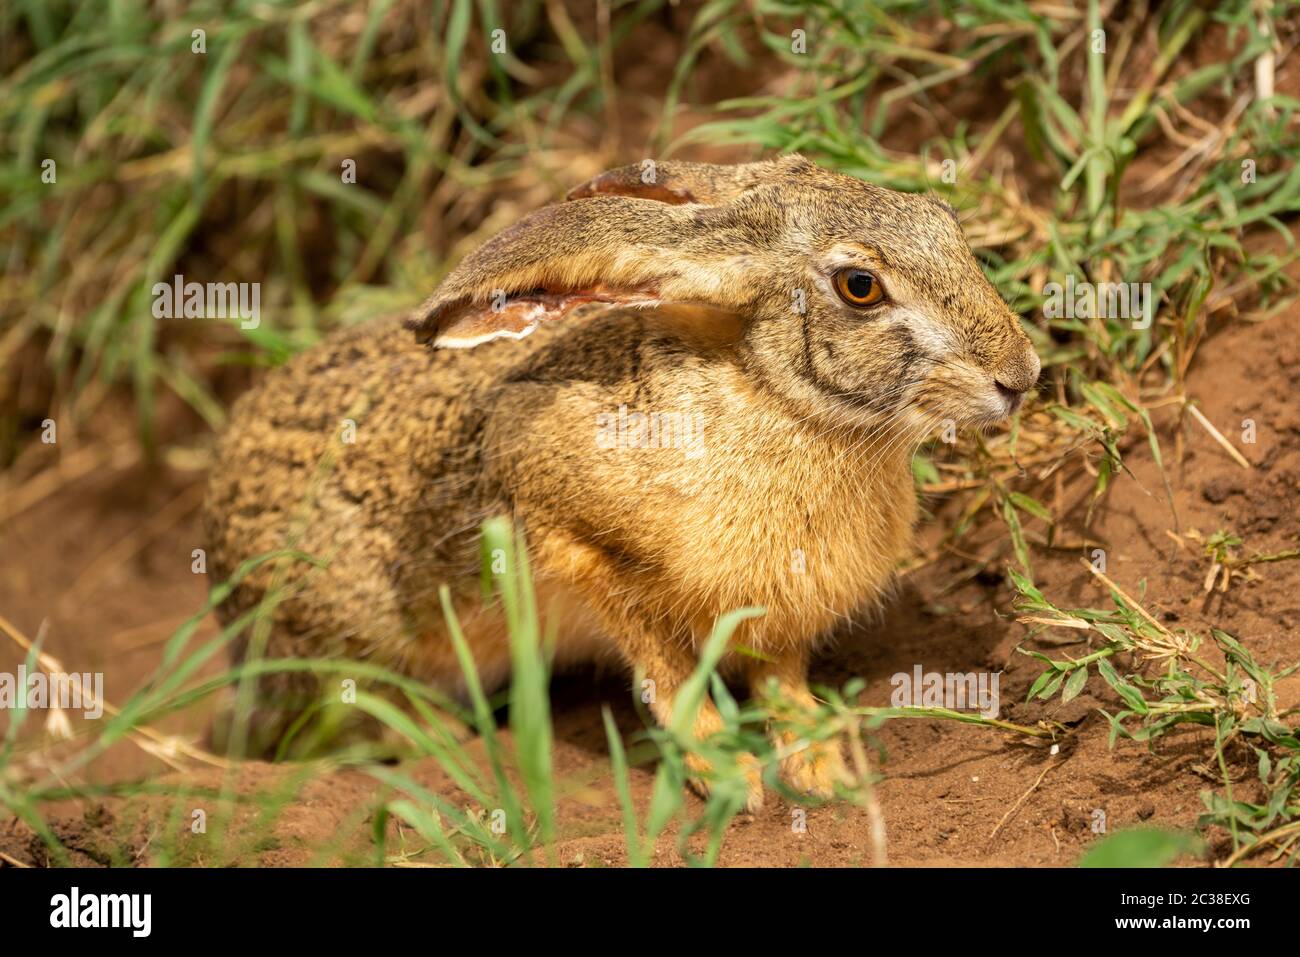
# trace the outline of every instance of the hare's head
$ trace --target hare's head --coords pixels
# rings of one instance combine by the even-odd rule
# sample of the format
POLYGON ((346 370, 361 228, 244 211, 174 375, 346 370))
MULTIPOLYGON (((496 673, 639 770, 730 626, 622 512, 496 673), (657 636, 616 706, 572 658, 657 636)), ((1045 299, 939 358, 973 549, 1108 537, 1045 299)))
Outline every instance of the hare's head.
POLYGON ((675 163, 629 167, 604 174, 570 193, 570 201, 539 210, 491 240, 454 270, 409 323, 423 339, 439 346, 462 347, 501 337, 522 337, 545 321, 561 319, 578 304, 595 301, 650 307, 670 303, 702 304, 701 323, 722 310, 743 319, 742 355, 758 379, 811 416, 874 428, 887 420, 919 431, 948 418, 960 423, 991 423, 1010 415, 1039 376, 1039 361, 1017 318, 982 273, 949 206, 926 196, 900 193, 822 169, 794 154, 774 161, 735 166, 675 163))

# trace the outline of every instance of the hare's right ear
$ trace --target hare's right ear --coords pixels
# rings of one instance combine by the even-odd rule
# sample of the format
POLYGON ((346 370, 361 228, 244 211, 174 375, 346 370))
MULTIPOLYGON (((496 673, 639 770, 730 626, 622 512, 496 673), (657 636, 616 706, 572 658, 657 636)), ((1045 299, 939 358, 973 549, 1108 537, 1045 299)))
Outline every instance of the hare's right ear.
POLYGON ((601 195, 635 196, 675 204, 697 203, 715 205, 731 202, 745 191, 771 178, 776 172, 797 162, 807 163, 801 156, 793 155, 779 160, 737 165, 721 165, 675 161, 644 160, 639 164, 626 166, 602 173, 568 192, 565 199, 572 200, 601 195))

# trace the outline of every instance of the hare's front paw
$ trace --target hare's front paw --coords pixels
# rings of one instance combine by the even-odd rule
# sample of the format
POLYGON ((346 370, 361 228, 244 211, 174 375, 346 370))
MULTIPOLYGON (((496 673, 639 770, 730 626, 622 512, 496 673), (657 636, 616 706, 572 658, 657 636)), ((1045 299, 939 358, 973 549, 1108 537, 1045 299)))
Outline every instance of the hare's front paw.
POLYGON ((820 798, 834 798, 836 783, 848 783, 851 778, 842 756, 841 749, 836 741, 814 743, 803 749, 792 753, 781 761, 781 779, 794 790, 820 798))
MULTIPOLYGON (((745 811, 752 814, 760 810, 763 806, 764 796, 761 777, 762 765, 756 757, 749 753, 742 753, 737 756, 737 762, 744 771, 747 787, 745 811)), ((688 782, 692 790, 701 797, 707 799, 710 791, 709 780, 713 772, 712 767, 709 762, 695 754, 688 754, 685 763, 690 774, 688 782)))

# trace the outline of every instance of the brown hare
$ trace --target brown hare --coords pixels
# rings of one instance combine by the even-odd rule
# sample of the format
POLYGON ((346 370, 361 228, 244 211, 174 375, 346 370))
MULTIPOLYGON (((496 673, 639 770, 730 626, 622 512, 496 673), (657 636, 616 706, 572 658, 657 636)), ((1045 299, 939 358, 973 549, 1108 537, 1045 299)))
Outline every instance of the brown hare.
MULTIPOLYGON (((478 528, 491 515, 509 515, 525 533, 542 607, 559 616, 556 665, 607 655, 654 680, 653 715, 664 723, 718 615, 741 606, 763 606, 764 616, 744 622, 735 640, 760 654, 728 654, 723 666, 758 689, 774 679, 786 699, 814 706, 806 681, 810 652, 837 623, 877 601, 908 545, 917 509, 909 461, 916 444, 942 422, 983 426, 1008 417, 1037 380, 1040 364, 1021 324, 977 266, 951 208, 934 199, 870 185, 793 156, 734 167, 671 162, 608 172, 499 234, 462 262, 406 323, 382 320, 344 330, 270 374, 237 403, 220 445, 205 510, 213 573, 221 581, 245 559, 292 545, 326 564, 289 566, 266 649, 269 656, 345 656, 373 660, 455 693, 462 675, 443 624, 437 589, 448 582, 484 681, 498 684, 508 677, 508 645, 495 616, 478 609, 478 528)), ((828 796, 844 770, 837 747, 805 748, 784 761, 781 776, 797 789, 828 796)), ((260 601, 274 574, 263 564, 220 609, 226 622, 260 601)), ((693 723, 698 736, 710 735, 722 720, 707 700, 693 723)), ((301 675, 264 691, 308 693, 301 675)), ((759 806, 763 787, 753 772, 748 803, 759 806)))

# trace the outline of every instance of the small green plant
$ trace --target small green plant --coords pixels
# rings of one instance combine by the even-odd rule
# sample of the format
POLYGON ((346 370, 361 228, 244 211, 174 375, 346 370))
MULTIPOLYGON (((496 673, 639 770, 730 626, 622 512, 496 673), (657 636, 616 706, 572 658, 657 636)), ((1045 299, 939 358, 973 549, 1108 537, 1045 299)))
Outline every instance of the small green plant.
POLYGON ((1096 842, 1080 860, 1079 866, 1087 868, 1148 868, 1167 867, 1183 856, 1200 854, 1203 846, 1199 839, 1187 833, 1151 828, 1137 828, 1109 835, 1096 842))
POLYGON ((1010 574, 1019 597, 1020 622, 1039 628, 1069 628, 1099 640, 1100 648, 1076 659, 1053 659, 1039 652, 1019 650, 1041 661, 1047 668, 1029 687, 1028 699, 1050 699, 1058 694, 1064 703, 1081 693, 1092 671, 1101 677, 1122 703, 1115 713, 1100 709, 1110 725, 1110 745, 1120 738, 1152 744, 1184 724, 1214 729, 1214 758, 1224 793, 1203 792, 1207 813, 1201 820, 1202 826, 1219 826, 1232 834, 1231 862, 1276 843, 1289 849, 1300 836, 1300 729, 1285 722, 1294 714, 1279 711, 1274 687, 1277 680, 1296 670, 1296 665, 1276 673, 1260 665, 1246 647, 1223 629, 1210 629, 1210 644, 1223 658, 1223 665, 1207 657, 1204 638, 1186 630, 1171 631, 1097 569, 1085 562, 1090 572, 1109 589, 1114 610, 1079 608, 1063 610, 1047 600, 1028 578, 1012 570, 1010 574), (1261 805, 1234 800, 1234 778, 1230 765, 1239 764, 1248 753, 1256 764, 1259 779, 1267 798, 1261 805), (1127 662, 1122 673, 1115 663, 1127 662))
POLYGON ((1194 530, 1189 530, 1186 536, 1203 544, 1204 554, 1211 560, 1202 589, 1207 593, 1212 592, 1217 585, 1221 592, 1226 593, 1234 577, 1241 577, 1247 580, 1256 578, 1251 566, 1300 559, 1300 549, 1287 549, 1270 553, 1257 553, 1243 557, 1238 550, 1244 543, 1241 538, 1227 531, 1220 530, 1207 537, 1194 530))

